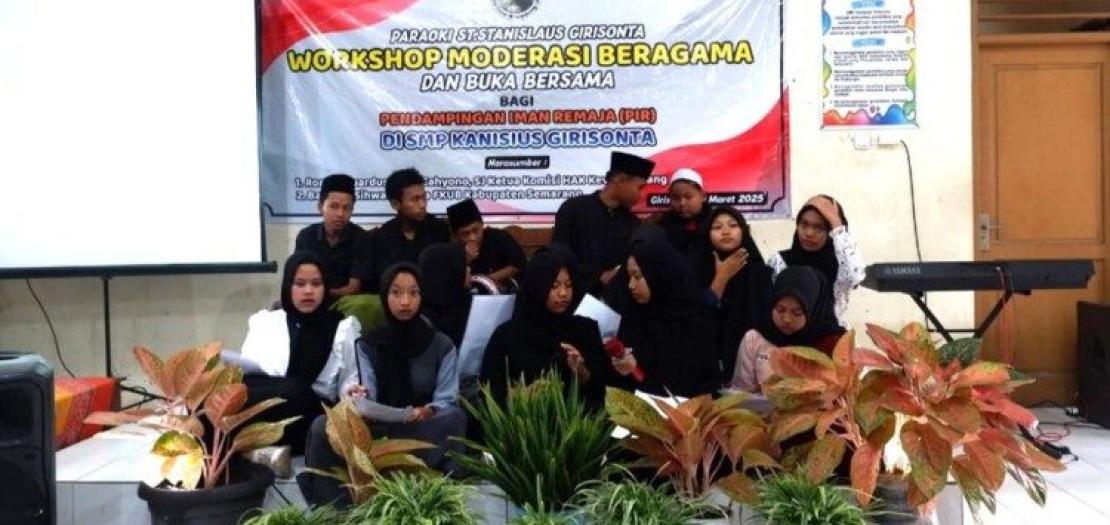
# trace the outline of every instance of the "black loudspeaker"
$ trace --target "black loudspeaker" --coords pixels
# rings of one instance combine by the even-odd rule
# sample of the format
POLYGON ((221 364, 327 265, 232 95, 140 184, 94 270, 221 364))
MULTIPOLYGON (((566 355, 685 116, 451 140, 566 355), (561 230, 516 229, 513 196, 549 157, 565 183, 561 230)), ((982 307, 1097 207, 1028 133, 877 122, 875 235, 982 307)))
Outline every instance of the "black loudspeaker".
POLYGON ((1110 428, 1110 364, 1107 359, 1110 348, 1110 305, 1081 302, 1077 304, 1078 344, 1077 376, 1078 380, 1078 407, 1083 417, 1102 426, 1110 428))
POLYGON ((46 361, 37 355, 0 353, 0 524, 40 524, 53 525, 56 521, 54 431, 54 394, 52 369, 46 361))

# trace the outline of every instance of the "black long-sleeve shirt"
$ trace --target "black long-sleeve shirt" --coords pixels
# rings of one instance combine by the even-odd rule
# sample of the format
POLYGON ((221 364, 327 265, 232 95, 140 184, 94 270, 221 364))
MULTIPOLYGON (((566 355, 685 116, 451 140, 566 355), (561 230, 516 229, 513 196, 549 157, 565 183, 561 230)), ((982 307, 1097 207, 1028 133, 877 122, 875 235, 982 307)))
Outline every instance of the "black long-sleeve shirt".
POLYGON ((629 210, 622 207, 608 208, 601 199, 599 191, 566 200, 560 207, 556 215, 552 241, 564 244, 576 255, 581 276, 586 284, 585 290, 600 293, 599 278, 601 273, 625 262, 629 253, 629 243, 633 230, 642 222, 629 210))

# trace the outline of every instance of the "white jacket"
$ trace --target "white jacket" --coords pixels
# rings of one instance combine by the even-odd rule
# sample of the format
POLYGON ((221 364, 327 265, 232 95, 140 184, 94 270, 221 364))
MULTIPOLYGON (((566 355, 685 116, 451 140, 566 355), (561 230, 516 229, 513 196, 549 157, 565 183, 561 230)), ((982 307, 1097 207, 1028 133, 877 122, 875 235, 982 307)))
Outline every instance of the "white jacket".
MULTIPOLYGON (((285 310, 263 310, 252 315, 248 322, 248 332, 240 352, 241 358, 257 366, 261 372, 271 376, 284 376, 288 370, 290 342, 285 310)), ((354 366, 355 344, 360 335, 361 329, 360 324, 355 317, 347 317, 340 322, 337 328, 328 360, 312 386, 314 392, 321 397, 333 401, 338 400, 340 381, 350 373, 348 369, 354 366)))

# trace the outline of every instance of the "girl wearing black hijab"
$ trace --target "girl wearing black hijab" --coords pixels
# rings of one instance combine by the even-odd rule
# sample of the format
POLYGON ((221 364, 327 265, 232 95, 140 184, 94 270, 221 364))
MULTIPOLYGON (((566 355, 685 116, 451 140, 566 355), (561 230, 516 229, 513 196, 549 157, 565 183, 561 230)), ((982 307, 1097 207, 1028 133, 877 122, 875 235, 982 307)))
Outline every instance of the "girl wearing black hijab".
POLYGON ((841 326, 848 327, 845 318, 851 291, 861 283, 865 276, 865 265, 854 239, 848 231, 848 222, 840 204, 827 195, 819 195, 810 199, 797 215, 796 229, 791 248, 777 253, 767 262, 776 277, 788 266, 809 266, 819 271, 832 286, 834 301, 834 312, 841 326))
POLYGON ((536 253, 526 265, 518 292, 513 317, 493 332, 483 358, 480 380, 489 384, 496 400, 504 400, 507 396, 507 381, 519 380, 521 376, 529 383, 551 369, 557 369, 569 387, 575 379, 584 398, 593 407, 602 407, 609 365, 605 356, 597 323, 590 319, 573 314, 581 289, 573 263, 562 251, 549 249, 536 253))
POLYGON ((772 297, 773 303, 770 319, 760 328, 750 330, 745 334, 737 352, 736 365, 728 387, 760 394, 762 384, 772 373, 770 365, 770 354, 779 348, 791 346, 802 346, 816 348, 830 355, 840 336, 846 332, 837 322, 832 311, 832 293, 823 275, 813 268, 805 266, 794 266, 784 270, 776 280, 772 297))
POLYGON ((324 263, 316 253, 300 251, 292 254, 285 262, 281 291, 281 310, 256 312, 248 321, 248 333, 238 356, 225 352, 223 357, 244 369, 244 382, 248 388, 248 404, 275 397, 285 398, 286 402, 263 413, 263 419, 276 420, 299 415, 303 418, 286 428, 281 443, 291 445, 295 455, 303 452, 306 432, 312 419, 322 412, 321 402, 333 403, 338 398, 338 378, 353 359, 355 342, 361 329, 357 320, 328 309, 325 305, 327 276, 324 263))
POLYGON ((625 389, 637 389, 660 395, 672 394, 689 397, 716 392, 720 385, 720 372, 716 353, 714 324, 700 303, 689 264, 669 243, 655 240, 647 240, 632 245, 627 264, 629 279, 627 290, 631 298, 630 306, 622 317, 618 337, 631 352, 626 358, 615 360, 613 366, 621 377, 613 382, 625 389), (632 372, 637 366, 643 371, 644 382, 636 381, 632 372))
MULTIPOLYGON (((414 264, 403 262, 391 266, 383 273, 380 290, 386 322, 359 340, 356 355, 357 365, 343 382, 342 393, 353 398, 356 410, 370 422, 374 437, 415 439, 432 444, 435 448, 413 452, 430 467, 446 472, 454 471, 454 466, 445 453, 450 450, 462 451, 460 445, 450 438, 465 436, 466 416, 457 405, 458 389, 457 352, 449 338, 434 328, 422 314, 422 278, 420 270, 414 264)), ((331 449, 326 432, 326 415, 313 422, 308 441, 305 460, 306 466, 326 471, 344 461, 331 449)), ((344 490, 333 480, 319 476, 307 476, 300 484, 309 504, 327 503, 344 497, 344 490)))
MULTIPOLYGON (((628 287, 629 281, 627 267, 622 265, 605 290, 604 296, 600 298, 612 309, 619 314, 624 315, 631 305, 632 300, 628 293, 628 287)), ((642 223, 634 229, 629 242, 629 246, 642 242, 651 241, 670 242, 667 230, 658 224, 650 223, 642 223)))
POLYGON ((771 270, 764 262, 747 222, 740 212, 724 205, 709 212, 703 231, 703 248, 694 253, 692 262, 698 285, 705 287, 702 300, 715 314, 718 330, 718 355, 723 373, 730 374, 735 365, 736 352, 744 333, 762 323, 770 310, 771 298, 771 270))
POLYGON ((448 336, 457 348, 461 344, 470 311, 472 296, 469 290, 470 282, 469 268, 466 263, 465 249, 462 245, 455 243, 438 243, 425 248, 420 254, 418 259, 424 278, 422 290, 423 313, 436 329, 448 336))

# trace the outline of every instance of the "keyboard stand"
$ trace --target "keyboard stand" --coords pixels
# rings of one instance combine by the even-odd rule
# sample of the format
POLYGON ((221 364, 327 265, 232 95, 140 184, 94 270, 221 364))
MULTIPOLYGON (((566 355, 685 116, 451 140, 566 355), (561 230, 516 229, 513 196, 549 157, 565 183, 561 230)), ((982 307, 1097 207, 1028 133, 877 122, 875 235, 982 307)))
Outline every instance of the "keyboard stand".
MULTIPOLYGON (((1012 298, 1015 293, 1027 296, 1031 294, 1031 290, 1023 290, 1015 291, 1006 289, 989 314, 979 325, 973 332, 975 338, 982 338, 986 331, 1002 311, 1005 306, 1012 298)), ((944 337, 947 342, 953 342, 954 339, 949 332, 968 332, 972 330, 946 329, 940 321, 930 309, 924 300, 925 293, 920 291, 906 292, 923 312, 928 320, 933 323, 939 333, 944 337)))

